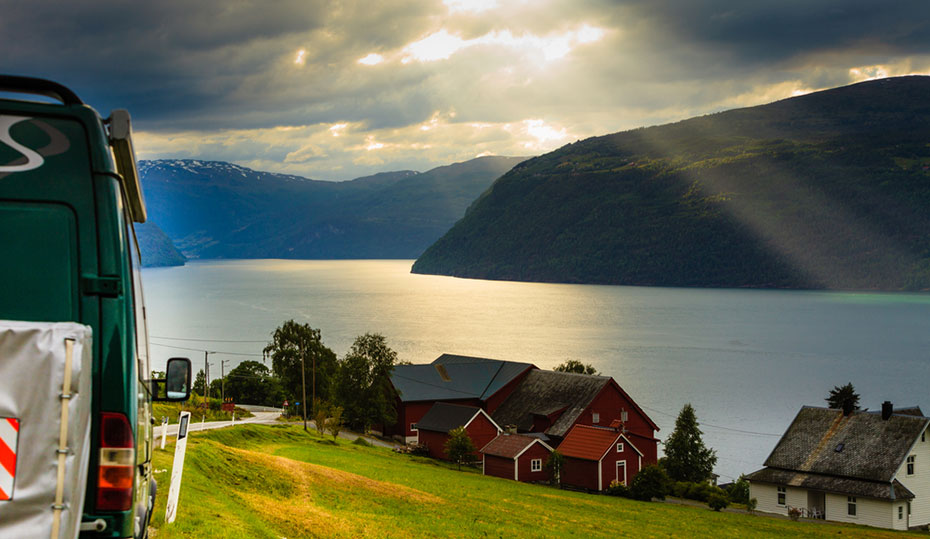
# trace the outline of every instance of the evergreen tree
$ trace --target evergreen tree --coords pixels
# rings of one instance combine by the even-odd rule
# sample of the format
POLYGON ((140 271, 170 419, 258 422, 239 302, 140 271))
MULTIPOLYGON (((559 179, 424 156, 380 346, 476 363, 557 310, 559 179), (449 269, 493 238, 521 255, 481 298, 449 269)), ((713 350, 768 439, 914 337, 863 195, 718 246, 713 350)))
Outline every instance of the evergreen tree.
POLYGON ((688 403, 682 409, 675 423, 675 429, 669 437, 665 444, 665 457, 663 464, 669 476, 675 481, 702 482, 710 479, 717 458, 714 450, 706 447, 704 444, 693 407, 688 403))
POLYGON ((193 386, 193 392, 201 396, 205 396, 205 389, 206 381, 204 372, 203 368, 197 372, 193 386))
POLYGON ((829 396, 825 400, 830 408, 847 410, 852 411, 860 409, 859 404, 860 397, 855 391, 851 382, 843 386, 836 386, 829 392, 829 396))
POLYGON ((458 469, 461 470, 461 464, 465 462, 477 451, 471 439, 463 427, 458 427, 449 431, 449 438, 444 447, 447 457, 458 465, 458 469))

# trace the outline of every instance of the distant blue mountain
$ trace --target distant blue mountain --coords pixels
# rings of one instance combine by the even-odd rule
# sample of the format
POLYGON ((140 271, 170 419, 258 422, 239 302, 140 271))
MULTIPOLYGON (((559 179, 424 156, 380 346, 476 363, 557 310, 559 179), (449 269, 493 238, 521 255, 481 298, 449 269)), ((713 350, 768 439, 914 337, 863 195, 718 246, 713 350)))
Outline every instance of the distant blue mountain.
POLYGON ((167 160, 139 161, 139 168, 150 219, 160 227, 187 258, 395 259, 417 257, 464 215, 466 209, 494 180, 524 159, 509 157, 483 157, 419 173, 415 171, 387 172, 343 182, 316 181, 296 176, 256 171, 226 162, 189 160, 167 160))

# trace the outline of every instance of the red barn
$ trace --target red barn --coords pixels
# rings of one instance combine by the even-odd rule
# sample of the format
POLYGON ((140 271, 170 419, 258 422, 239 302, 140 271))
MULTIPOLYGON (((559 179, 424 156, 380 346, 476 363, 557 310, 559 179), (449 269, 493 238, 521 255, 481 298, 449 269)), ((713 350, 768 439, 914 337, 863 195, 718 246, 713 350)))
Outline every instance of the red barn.
POLYGON ((654 435, 659 428, 620 386, 611 377, 541 370, 536 369, 528 372, 504 402, 494 411, 489 410, 493 419, 501 426, 514 425, 520 433, 539 433, 546 436, 552 446, 558 444, 575 425, 611 426, 616 420, 623 424, 625 435, 632 440, 643 454, 645 464, 655 464, 657 460, 657 440, 654 435))
POLYGON ((575 425, 559 446, 558 450, 564 457, 560 480, 562 485, 594 491, 603 491, 615 480, 627 485, 644 465, 644 455, 620 429, 580 425, 575 425))
POLYGON ((398 437, 406 443, 417 440, 416 426, 436 402, 442 402, 479 407, 491 413, 509 395, 528 372, 537 368, 532 364, 448 354, 444 354, 430 364, 396 365, 389 378, 396 395, 395 404, 397 420, 395 425, 381 427, 382 435, 398 437))
MULTIPOLYGON (((427 446, 430 456, 439 459, 448 460, 445 450, 445 445, 449 438, 449 432, 456 428, 463 427, 477 449, 482 448, 497 436, 502 431, 488 414, 481 409, 476 407, 444 403, 439 402, 433 405, 430 409, 416 425, 419 443, 427 446)), ((475 459, 480 458, 480 454, 476 452, 475 459)))
POLYGON ((547 444, 538 438, 526 435, 502 433, 481 449, 483 457, 482 466, 482 473, 486 475, 527 482, 547 481, 549 477, 544 467, 545 463, 553 449, 547 444))

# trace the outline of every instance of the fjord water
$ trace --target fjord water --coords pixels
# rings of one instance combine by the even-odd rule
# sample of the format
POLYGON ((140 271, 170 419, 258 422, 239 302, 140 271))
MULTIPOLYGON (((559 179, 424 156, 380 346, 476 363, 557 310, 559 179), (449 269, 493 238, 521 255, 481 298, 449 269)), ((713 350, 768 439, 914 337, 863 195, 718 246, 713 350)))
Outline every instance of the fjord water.
POLYGON ((570 358, 593 364, 602 373, 614 377, 662 429, 657 436, 664 440, 671 433, 677 413, 686 402, 694 404, 707 444, 717 450, 721 481, 758 469, 802 404, 820 406, 831 387, 852 382, 862 397, 861 406, 876 410, 885 399, 899 406, 919 405, 930 412, 930 294, 717 289, 692 289, 499 282, 410 274, 411 260, 325 261, 241 260, 193 262, 184 267, 143 270, 154 368, 160 368, 169 356, 190 356, 197 370, 203 367, 203 350, 211 350, 211 377, 220 375, 220 360, 228 360, 226 371, 247 358, 262 362, 261 349, 275 327, 292 318, 321 329, 324 343, 342 356, 356 336, 370 331, 384 334, 401 359, 418 363, 431 361, 444 352, 526 362, 548 369, 570 358))

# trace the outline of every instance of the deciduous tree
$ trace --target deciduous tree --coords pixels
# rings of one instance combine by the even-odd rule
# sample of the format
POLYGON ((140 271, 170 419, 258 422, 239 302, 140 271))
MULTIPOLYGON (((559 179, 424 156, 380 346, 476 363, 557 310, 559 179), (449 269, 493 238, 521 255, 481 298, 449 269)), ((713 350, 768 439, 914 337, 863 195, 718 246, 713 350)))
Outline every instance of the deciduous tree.
POLYGON ((555 367, 554 371, 594 375, 598 375, 600 373, 590 364, 585 364, 578 360, 570 359, 555 367))
POLYGON ((702 433, 698 426, 695 411, 689 402, 684 405, 676 421, 674 430, 665 443, 665 457, 663 465, 668 474, 673 480, 699 483, 710 479, 717 458, 714 450, 706 447, 702 439, 702 433))
POLYGON ((301 324, 289 319, 272 333, 272 339, 264 349, 264 353, 272 358, 272 371, 279 380, 287 398, 293 401, 303 401, 303 381, 305 375, 307 399, 312 399, 315 391, 316 397, 324 401, 330 399, 330 390, 336 369, 336 354, 322 343, 320 330, 312 328, 309 324, 301 324), (303 356, 303 374, 301 370, 301 352, 303 356))
POLYGON ((278 380, 272 376, 270 369, 265 365, 257 361, 247 360, 242 362, 226 374, 225 395, 237 403, 271 406, 280 406, 283 401, 282 389, 278 380))
POLYGON ((343 423, 343 407, 335 406, 329 410, 329 416, 326 420, 326 429, 333 437, 334 441, 335 441, 342 429, 343 423))
POLYGON ((446 442, 444 448, 448 459, 457 464, 459 471, 461 468, 461 464, 467 462, 472 455, 477 451, 471 439, 463 427, 458 427, 449 431, 449 438, 446 442))
POLYGON ((385 336, 367 333, 356 338, 346 356, 339 362, 335 385, 334 401, 343 407, 344 420, 351 428, 365 432, 374 424, 392 425, 396 420, 392 389, 389 378, 398 356, 387 344, 385 336))

